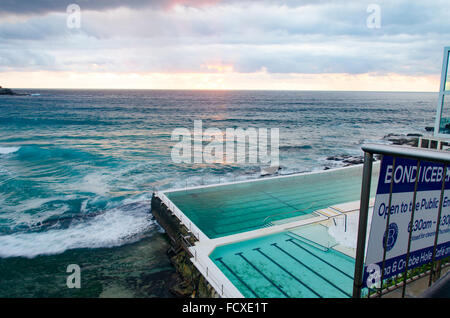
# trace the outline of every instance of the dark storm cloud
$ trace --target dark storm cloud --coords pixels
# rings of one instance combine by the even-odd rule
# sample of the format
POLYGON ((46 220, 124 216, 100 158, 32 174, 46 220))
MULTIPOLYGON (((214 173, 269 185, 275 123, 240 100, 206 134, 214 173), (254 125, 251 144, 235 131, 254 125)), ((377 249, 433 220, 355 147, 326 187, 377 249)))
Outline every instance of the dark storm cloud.
MULTIPOLYGON (((124 7, 132 9, 138 9, 147 7, 162 8, 170 8, 177 4, 194 7, 203 7, 208 5, 242 3, 263 3, 295 7, 312 4, 318 4, 328 2, 325 0, 23 0, 19 1, 15 0, 2 0, 0 3, 0 15, 9 14, 27 15, 28 14, 43 14, 53 12, 65 12, 68 5, 73 3, 78 5, 84 10, 89 10, 100 11, 124 7)), ((345 0, 334 1, 341 2, 345 0)))
POLYGON ((112 9, 123 6, 134 8, 144 7, 150 5, 161 5, 166 1, 160 0, 155 0, 151 1, 145 0, 129 0, 125 1, 117 0, 68 0, 70 1, 62 0, 25 0, 21 1, 13 0, 2 0, 0 3, 0 14, 43 14, 51 12, 65 12, 68 5, 74 3, 86 10, 103 10, 112 9))

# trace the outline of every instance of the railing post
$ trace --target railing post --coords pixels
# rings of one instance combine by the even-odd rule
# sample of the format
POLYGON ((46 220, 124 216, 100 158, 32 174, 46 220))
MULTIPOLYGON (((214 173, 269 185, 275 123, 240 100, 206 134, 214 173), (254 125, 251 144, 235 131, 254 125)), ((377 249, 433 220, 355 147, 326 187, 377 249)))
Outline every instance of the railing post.
POLYGON ((439 205, 438 210, 438 214, 436 222, 437 222, 435 236, 433 251, 432 258, 430 274, 428 286, 429 287, 431 286, 434 278, 435 270, 435 262, 436 252, 438 241, 439 231, 441 219, 442 208, 443 204, 443 200, 445 188, 445 184, 447 175, 447 170, 448 164, 444 164, 444 168, 443 175, 440 197, 439 205))
MULTIPOLYGON (((383 296, 382 295, 383 285, 385 266, 385 263, 387 250, 386 246, 387 246, 388 235, 387 234, 389 229, 392 201, 392 196, 394 181, 394 176, 392 176, 390 184, 390 186, 388 204, 388 214, 386 218, 385 233, 383 243, 383 257, 381 271, 380 286, 379 293, 379 297, 383 296)), ((396 166, 396 158, 398 157, 393 157, 392 165, 392 169, 393 173, 394 174, 394 173, 396 166)))
POLYGON ((407 250, 404 275, 404 282, 401 295, 403 299, 405 297, 407 280, 408 269, 408 265, 410 256, 411 243, 412 235, 413 230, 412 229, 416 207, 417 189, 418 188, 419 172, 421 161, 417 159, 417 170, 414 188, 411 216, 410 220, 410 224, 409 226, 411 227, 409 233, 407 250))
POLYGON ((366 152, 364 154, 364 161, 361 194, 359 218, 358 231, 357 246, 355 264, 353 295, 354 298, 360 298, 362 285, 364 261, 365 248, 368 214, 371 180, 372 172, 373 154, 366 152))
POLYGON ((347 214, 344 214, 345 225, 343 226, 345 226, 344 231, 345 233, 347 230, 347 214))

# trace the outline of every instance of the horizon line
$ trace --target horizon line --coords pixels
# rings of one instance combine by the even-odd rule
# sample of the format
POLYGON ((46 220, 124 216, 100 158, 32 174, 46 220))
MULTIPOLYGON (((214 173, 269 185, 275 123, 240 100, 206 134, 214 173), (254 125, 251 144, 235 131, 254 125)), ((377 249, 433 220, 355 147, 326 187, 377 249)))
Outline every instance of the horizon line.
POLYGON ((77 88, 71 87, 63 88, 65 87, 45 87, 47 88, 31 87, 24 88, 22 87, 2 87, 3 88, 7 88, 17 90, 84 90, 118 90, 141 91, 146 91, 150 90, 155 91, 269 91, 280 92, 284 91, 297 92, 367 92, 390 93, 439 93, 439 90, 433 91, 420 91, 398 90, 348 90, 330 89, 326 90, 318 89, 235 89, 231 88, 227 89, 215 88, 114 88, 110 87, 100 88, 85 88, 81 87, 77 88))

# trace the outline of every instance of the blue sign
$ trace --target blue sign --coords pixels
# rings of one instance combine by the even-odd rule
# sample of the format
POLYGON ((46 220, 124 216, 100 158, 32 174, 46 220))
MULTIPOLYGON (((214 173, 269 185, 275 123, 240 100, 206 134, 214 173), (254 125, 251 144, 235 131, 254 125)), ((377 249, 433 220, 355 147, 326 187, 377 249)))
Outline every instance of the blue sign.
POLYGON ((363 285, 365 287, 370 286, 380 278, 383 265, 383 257, 385 253, 383 277, 388 278, 404 272, 406 268, 406 258, 409 238, 411 234, 410 256, 408 262, 408 270, 430 262, 432 258, 437 227, 439 224, 438 242, 435 257, 436 261, 450 255, 450 168, 444 173, 444 164, 421 161, 418 169, 417 160, 401 158, 396 158, 393 166, 393 156, 384 156, 381 163, 377 192, 371 218, 370 231, 365 262, 363 285), (444 181, 444 189, 441 216, 438 221, 441 190, 444 181), (417 179, 417 191, 415 205, 413 202, 413 196, 417 179), (392 184, 392 191, 391 206, 389 206, 389 195, 392 184), (411 223, 413 204, 414 204, 414 218, 411 223))
POLYGON ((388 230, 383 237, 383 245, 386 250, 389 251, 393 248, 397 240, 398 234, 398 227, 396 223, 390 223, 389 226, 388 230))

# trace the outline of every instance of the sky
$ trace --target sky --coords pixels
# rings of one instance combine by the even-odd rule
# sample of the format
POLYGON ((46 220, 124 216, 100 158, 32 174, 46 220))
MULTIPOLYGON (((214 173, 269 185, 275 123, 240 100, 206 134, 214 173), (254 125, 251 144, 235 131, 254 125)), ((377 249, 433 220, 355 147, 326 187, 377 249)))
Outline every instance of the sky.
POLYGON ((443 48, 450 45, 450 0, 425 1, 421 0, 296 0, 146 0, 24 0, 18 1, 0 0, 0 86, 16 88, 96 88, 157 89, 248 89, 402 91, 438 91, 442 64, 443 48))

